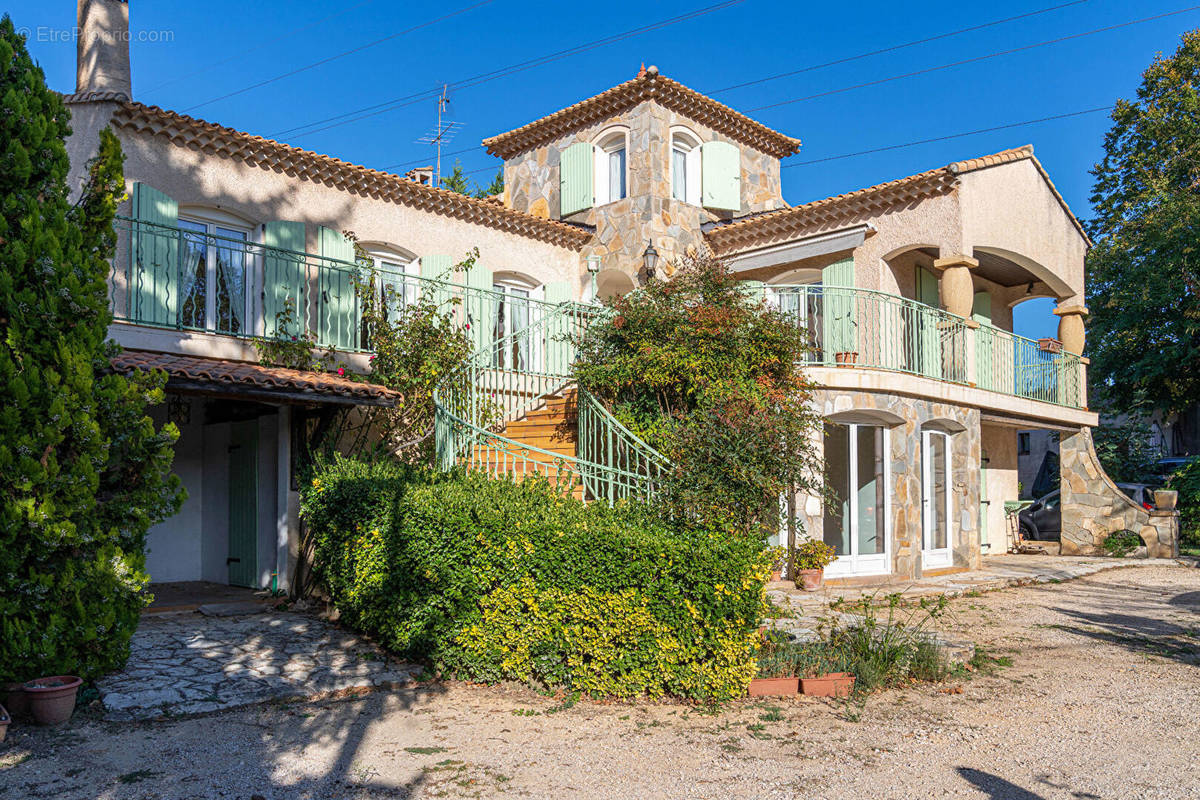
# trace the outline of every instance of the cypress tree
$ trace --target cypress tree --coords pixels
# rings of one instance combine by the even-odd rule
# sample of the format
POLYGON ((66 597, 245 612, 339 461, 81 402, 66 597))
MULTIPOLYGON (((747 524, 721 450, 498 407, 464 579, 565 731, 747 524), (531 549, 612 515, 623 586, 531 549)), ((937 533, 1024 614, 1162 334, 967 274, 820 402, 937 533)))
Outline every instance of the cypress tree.
POLYGON ((108 368, 116 346, 106 340, 110 320, 106 283, 115 247, 113 215, 124 194, 123 157, 117 137, 104 129, 80 198, 72 205, 67 184, 69 114, 60 97, 49 90, 7 15, 0 22, 0 588, 0 681, 27 680, 41 675, 67 673, 91 678, 122 665, 145 598, 144 543, 149 526, 177 511, 184 495, 170 468, 177 431, 170 423, 157 430, 146 412, 148 404, 162 401, 165 376, 158 372, 127 379, 108 368))

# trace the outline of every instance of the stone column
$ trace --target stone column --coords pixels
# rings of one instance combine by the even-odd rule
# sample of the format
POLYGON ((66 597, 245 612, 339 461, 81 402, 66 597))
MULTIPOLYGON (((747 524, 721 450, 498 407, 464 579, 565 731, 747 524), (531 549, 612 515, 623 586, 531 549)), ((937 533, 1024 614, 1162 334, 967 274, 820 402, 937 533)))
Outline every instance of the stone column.
POLYGON ((1085 326, 1084 319, 1089 313, 1087 307, 1080 305, 1058 306, 1052 313, 1059 317, 1058 332, 1058 338, 1063 343, 1064 351, 1082 356, 1085 345, 1085 326))
POLYGON ((978 260, 965 255, 958 254, 935 260, 934 267, 943 271, 940 283, 940 295, 943 308, 950 313, 963 318, 969 318, 972 312, 974 292, 970 270, 978 266, 978 260))

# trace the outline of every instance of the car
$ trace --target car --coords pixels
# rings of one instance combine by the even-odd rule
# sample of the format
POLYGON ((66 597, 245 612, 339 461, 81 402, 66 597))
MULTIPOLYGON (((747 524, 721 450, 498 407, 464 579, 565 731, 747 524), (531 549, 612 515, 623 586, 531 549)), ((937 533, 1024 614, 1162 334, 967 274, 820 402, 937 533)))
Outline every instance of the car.
MULTIPOLYGON (((1059 541, 1061 536, 1061 497, 1060 490, 1055 490, 1038 499, 1031 505, 1019 512, 1018 519, 1021 534, 1024 539, 1036 541, 1059 541)), ((1117 483, 1117 487, 1133 501, 1147 510, 1153 510, 1153 487, 1146 484, 1117 483)))
POLYGON ((1165 457, 1158 460, 1151 468, 1153 475, 1150 479, 1154 486, 1161 487, 1171 475, 1190 463, 1197 460, 1200 456, 1177 456, 1173 457, 1165 457))

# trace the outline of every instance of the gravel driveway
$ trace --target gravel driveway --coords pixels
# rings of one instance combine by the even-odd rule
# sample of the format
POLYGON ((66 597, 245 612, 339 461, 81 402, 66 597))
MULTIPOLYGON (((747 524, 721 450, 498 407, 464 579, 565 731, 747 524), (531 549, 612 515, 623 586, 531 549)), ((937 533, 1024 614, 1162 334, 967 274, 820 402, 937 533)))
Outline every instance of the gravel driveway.
POLYGON ((741 702, 713 716, 681 705, 561 704, 521 687, 431 686, 311 704, 265 706, 173 721, 119 724, 86 719, 61 732, 15 730, 0 748, 0 798, 188 799, 192 798, 347 799, 454 797, 733 798, 1196 798, 1200 787, 1200 569, 1155 566, 1115 570, 1072 582, 1006 590, 954 600, 945 627, 975 640, 1012 664, 964 682, 899 690, 876 696, 863 709, 803 698, 774 702, 741 702))

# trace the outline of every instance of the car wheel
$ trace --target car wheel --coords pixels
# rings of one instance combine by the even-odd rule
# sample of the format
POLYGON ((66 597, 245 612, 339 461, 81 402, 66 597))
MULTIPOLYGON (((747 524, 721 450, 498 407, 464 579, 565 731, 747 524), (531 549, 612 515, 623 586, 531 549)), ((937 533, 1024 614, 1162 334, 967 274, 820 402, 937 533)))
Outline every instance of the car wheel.
POLYGON ((1030 525, 1022 523, 1020 526, 1021 535, 1023 539, 1036 541, 1039 540, 1036 530, 1030 525))

